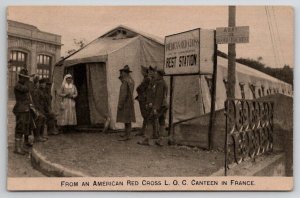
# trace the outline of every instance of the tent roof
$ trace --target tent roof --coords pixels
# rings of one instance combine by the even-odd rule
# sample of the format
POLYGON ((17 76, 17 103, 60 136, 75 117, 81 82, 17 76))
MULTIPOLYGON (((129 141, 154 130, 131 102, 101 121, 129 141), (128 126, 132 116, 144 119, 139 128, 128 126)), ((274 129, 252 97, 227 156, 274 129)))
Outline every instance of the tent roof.
POLYGON ((109 38, 99 38, 95 40, 87 46, 82 49, 72 56, 71 56, 65 60, 71 60, 85 58, 97 56, 101 56, 109 54, 125 46, 132 41, 138 38, 136 37, 132 38, 120 39, 116 40, 109 38))
POLYGON ((56 65, 60 65, 64 64, 65 66, 69 66, 83 62, 101 62, 106 61, 107 55, 111 53, 120 49, 139 37, 143 37, 147 39, 151 40, 162 45, 164 42, 162 38, 155 36, 139 31, 137 31, 131 28, 127 27, 123 25, 119 25, 96 39, 92 41, 83 47, 72 54, 61 60, 56 65))
POLYGON ((123 30, 127 31, 127 34, 132 35, 137 35, 137 34, 142 36, 146 38, 156 42, 162 45, 164 45, 164 38, 159 37, 148 33, 142 32, 144 31, 137 30, 127 26, 123 25, 120 25, 110 30, 102 35, 100 38, 107 37, 111 35, 119 30, 123 30))
MULTIPOLYGON (((64 63, 65 67, 83 62, 98 62, 105 61, 107 55, 122 48, 123 47, 142 36, 159 44, 164 45, 164 39, 147 33, 145 33, 123 25, 119 25, 105 33, 82 48, 78 50, 64 59, 59 62, 65 61, 64 63)), ((266 79, 284 82, 269 75, 249 67, 245 65, 239 64, 237 62, 237 71, 238 71, 266 79)), ((221 58, 219 55, 218 59, 218 63, 226 67, 227 67, 227 63, 226 58, 221 58)))

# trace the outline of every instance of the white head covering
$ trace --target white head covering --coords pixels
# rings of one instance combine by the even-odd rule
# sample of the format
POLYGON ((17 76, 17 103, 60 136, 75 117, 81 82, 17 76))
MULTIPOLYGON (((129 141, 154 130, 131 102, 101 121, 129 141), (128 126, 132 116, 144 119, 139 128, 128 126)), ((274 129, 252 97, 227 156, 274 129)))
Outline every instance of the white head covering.
POLYGON ((62 84, 62 88, 73 88, 73 84, 72 81, 69 85, 66 80, 68 78, 72 78, 72 75, 70 74, 66 74, 63 80, 62 84))

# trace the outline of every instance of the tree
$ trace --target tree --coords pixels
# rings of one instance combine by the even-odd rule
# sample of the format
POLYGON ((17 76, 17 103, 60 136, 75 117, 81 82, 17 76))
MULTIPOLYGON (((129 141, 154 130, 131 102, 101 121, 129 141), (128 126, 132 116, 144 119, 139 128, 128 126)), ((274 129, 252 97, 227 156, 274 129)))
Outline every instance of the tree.
POLYGON ((263 59, 260 55, 257 59, 258 62, 261 62, 263 59))
POLYGON ((285 65, 281 68, 272 68, 260 62, 263 58, 262 57, 258 57, 257 60, 252 59, 248 58, 240 58, 236 59, 236 62, 240 63, 252 68, 260 71, 276 78, 283 81, 293 85, 293 70, 289 65, 285 65))
POLYGON ((74 48, 66 51, 67 54, 69 55, 75 52, 79 49, 80 49, 86 45, 86 39, 82 38, 80 39, 73 39, 73 42, 74 48))

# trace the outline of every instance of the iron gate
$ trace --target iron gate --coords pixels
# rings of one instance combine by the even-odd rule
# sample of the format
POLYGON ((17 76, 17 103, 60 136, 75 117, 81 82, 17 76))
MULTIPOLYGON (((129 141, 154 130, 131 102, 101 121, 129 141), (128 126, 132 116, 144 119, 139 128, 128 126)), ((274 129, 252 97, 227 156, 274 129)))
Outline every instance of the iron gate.
POLYGON ((274 103, 269 100, 261 100, 231 99, 227 99, 225 102, 226 130, 225 141, 225 177, 227 174, 227 170, 229 169, 229 165, 234 164, 234 163, 239 164, 249 158, 255 159, 256 156, 269 152, 272 152, 273 148, 273 121, 274 103))

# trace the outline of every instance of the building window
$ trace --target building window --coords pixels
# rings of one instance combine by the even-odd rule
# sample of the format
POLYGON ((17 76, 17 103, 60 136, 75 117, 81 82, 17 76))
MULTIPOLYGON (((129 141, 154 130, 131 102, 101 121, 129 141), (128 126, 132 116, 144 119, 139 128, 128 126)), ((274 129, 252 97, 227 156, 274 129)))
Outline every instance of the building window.
POLYGON ((50 56, 44 55, 42 54, 37 56, 37 69, 36 73, 39 77, 40 79, 43 78, 50 78, 51 64, 52 61, 50 56))
POLYGON ((10 56, 9 61, 10 65, 12 68, 12 70, 17 70, 16 66, 17 67, 22 67, 26 68, 26 66, 27 54, 23 52, 19 51, 12 50, 10 53, 10 56))
POLYGON ((23 68, 27 68, 26 64, 27 60, 27 54, 23 52, 15 50, 11 50, 9 56, 9 62, 8 66, 9 72, 9 81, 8 83, 10 87, 13 87, 18 80, 18 72, 23 68))

